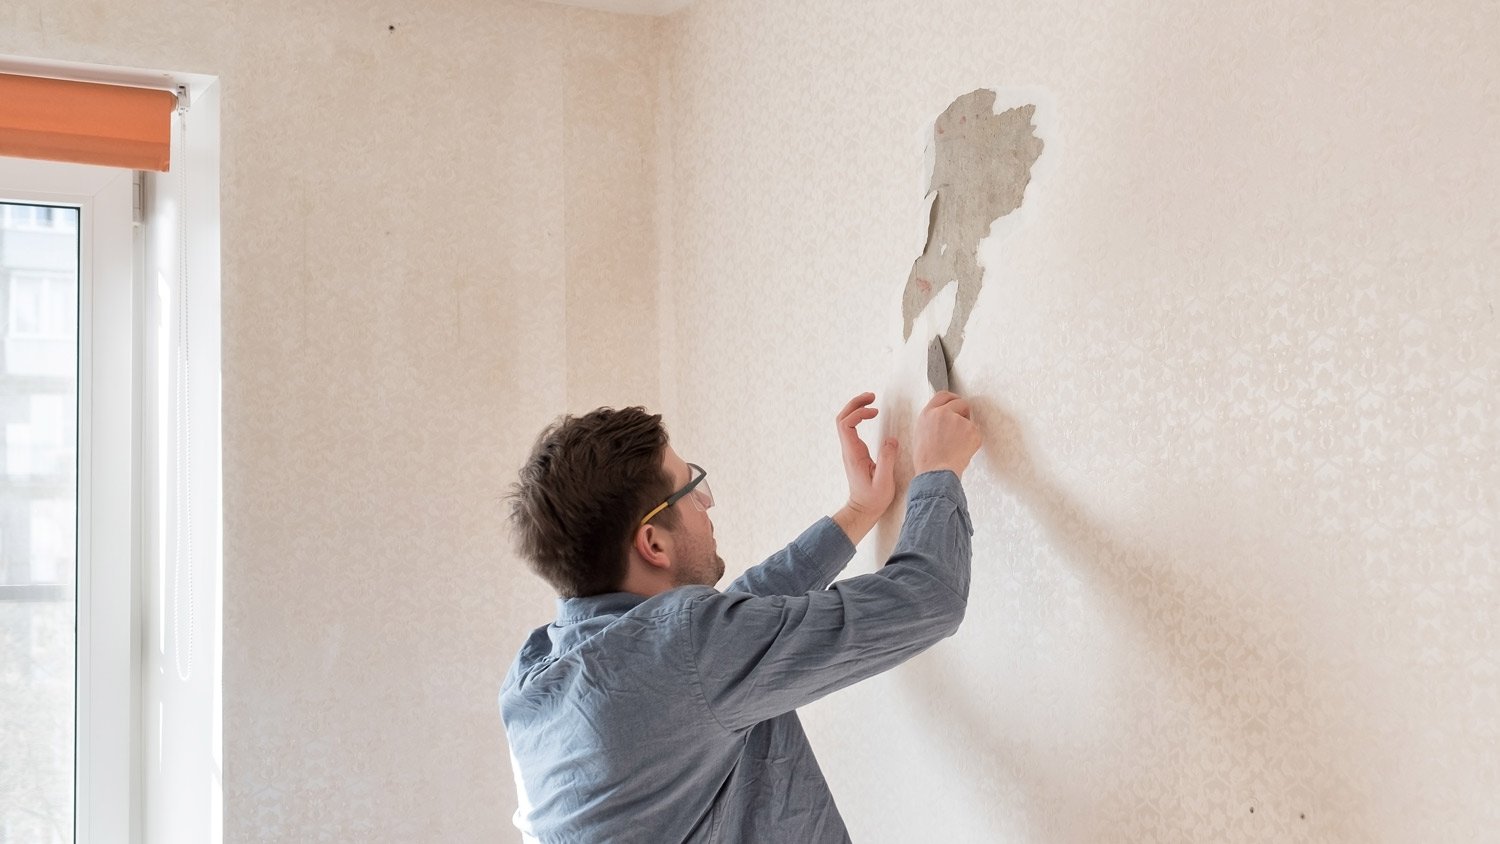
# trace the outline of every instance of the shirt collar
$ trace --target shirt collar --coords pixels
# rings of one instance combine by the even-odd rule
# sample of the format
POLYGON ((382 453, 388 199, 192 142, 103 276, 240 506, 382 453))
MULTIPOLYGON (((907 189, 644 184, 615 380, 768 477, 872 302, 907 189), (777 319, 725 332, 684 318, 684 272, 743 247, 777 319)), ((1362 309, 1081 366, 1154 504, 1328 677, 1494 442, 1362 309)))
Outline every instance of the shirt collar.
POLYGON ((572 623, 603 615, 618 615, 628 611, 646 600, 646 596, 630 593, 615 592, 584 597, 564 598, 557 598, 558 623, 572 623))

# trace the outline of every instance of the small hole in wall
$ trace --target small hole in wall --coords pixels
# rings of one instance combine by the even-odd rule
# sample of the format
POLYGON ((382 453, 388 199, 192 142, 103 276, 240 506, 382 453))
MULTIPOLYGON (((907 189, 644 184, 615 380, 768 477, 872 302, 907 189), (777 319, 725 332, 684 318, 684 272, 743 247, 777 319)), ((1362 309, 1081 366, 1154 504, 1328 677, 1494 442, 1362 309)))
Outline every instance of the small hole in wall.
POLYGON ((1306 819, 1306 814, 1304 813, 1300 813, 1299 815, 1299 819, 1304 820, 1306 819))
POLYGON ((1253 806, 1249 808, 1249 812, 1253 814, 1255 811, 1254 807, 1253 806))
POLYGON ((388 31, 390 32, 394 32, 396 28, 393 24, 388 26, 388 31))

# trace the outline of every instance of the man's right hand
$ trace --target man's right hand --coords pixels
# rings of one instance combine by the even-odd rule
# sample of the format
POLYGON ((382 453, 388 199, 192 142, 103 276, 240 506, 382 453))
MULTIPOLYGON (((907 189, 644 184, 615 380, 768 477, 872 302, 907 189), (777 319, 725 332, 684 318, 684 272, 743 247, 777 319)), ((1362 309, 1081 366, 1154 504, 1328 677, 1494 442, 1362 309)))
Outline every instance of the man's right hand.
POLYGON ((972 421, 969 403, 954 393, 946 391, 936 393, 920 414, 916 424, 913 458, 915 473, 947 469, 961 477, 971 459, 982 444, 982 435, 978 426, 972 421))

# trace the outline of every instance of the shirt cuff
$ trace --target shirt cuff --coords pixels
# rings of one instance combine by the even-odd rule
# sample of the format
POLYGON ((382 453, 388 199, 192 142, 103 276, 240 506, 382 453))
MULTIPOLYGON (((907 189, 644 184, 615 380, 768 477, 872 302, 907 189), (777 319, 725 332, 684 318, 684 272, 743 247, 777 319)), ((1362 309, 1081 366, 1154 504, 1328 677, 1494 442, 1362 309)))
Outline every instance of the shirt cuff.
POLYGON ((792 542, 798 552, 813 560, 819 561, 821 574, 825 575, 836 574, 844 568, 854 556, 855 548, 841 527, 830 516, 823 516, 792 542))
POLYGON ((951 470, 944 469, 926 472, 915 477, 908 487, 908 503, 927 498, 946 498, 954 504, 964 523, 972 536, 973 531, 968 510, 967 498, 958 475, 951 470))

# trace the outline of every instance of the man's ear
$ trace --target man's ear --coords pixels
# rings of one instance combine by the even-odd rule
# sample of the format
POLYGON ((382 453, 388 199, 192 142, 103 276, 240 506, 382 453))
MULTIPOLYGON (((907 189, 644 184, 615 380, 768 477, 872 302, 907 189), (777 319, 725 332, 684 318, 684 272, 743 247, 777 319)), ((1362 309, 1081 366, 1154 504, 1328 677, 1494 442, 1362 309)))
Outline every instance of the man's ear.
POLYGON ((666 532, 649 523, 637 528, 632 541, 632 550, 648 565, 658 568, 667 568, 670 564, 670 548, 667 544, 666 532))

